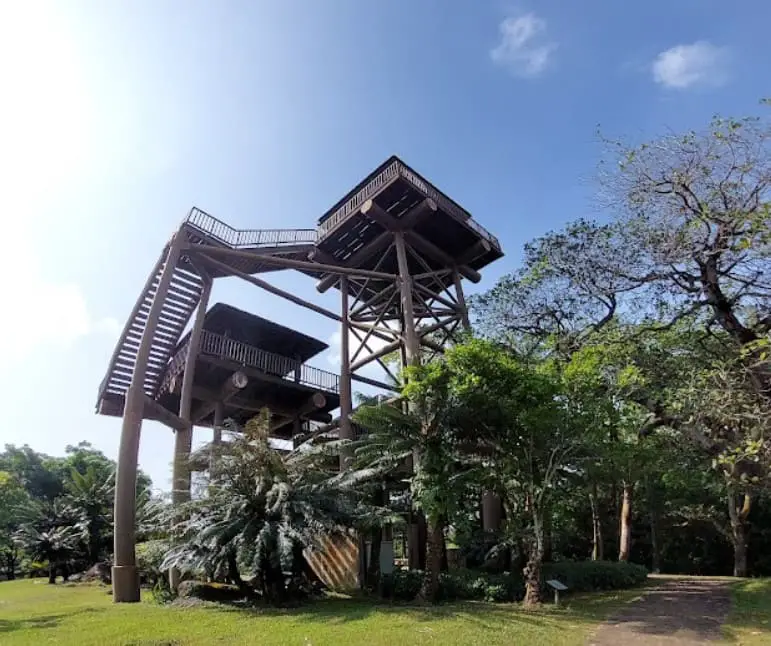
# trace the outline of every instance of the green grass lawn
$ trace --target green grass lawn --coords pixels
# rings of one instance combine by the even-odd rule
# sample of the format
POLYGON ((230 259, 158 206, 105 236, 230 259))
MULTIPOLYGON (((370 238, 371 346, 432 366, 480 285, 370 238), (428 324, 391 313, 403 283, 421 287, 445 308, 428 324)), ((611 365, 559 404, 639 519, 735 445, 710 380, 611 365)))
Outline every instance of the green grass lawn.
POLYGON ((732 608, 727 621, 723 627, 723 631, 729 642, 750 646, 771 644, 771 579, 751 579, 742 581, 732 586, 732 608))
POLYGON ((440 644, 447 646, 465 644, 504 644, 573 645, 584 644, 588 635, 607 615, 640 595, 640 590, 579 596, 565 601, 562 607, 546 606, 540 611, 524 611, 516 605, 461 603, 427 607, 376 604, 364 599, 330 598, 289 610, 245 610, 215 606, 177 607, 156 605, 148 599, 139 604, 112 604, 109 588, 93 585, 48 585, 43 579, 0 583, 0 644, 7 646, 26 644, 75 644, 157 646, 213 644, 251 644, 312 646, 354 644, 382 645, 415 644, 440 644))

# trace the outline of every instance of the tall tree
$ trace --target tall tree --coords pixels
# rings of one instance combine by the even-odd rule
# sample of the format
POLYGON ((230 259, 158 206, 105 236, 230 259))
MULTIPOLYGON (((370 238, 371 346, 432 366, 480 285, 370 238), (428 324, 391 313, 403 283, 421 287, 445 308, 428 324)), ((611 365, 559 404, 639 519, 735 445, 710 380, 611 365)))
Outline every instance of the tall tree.
POLYGON ((16 477, 4 471, 0 471, 0 558, 2 571, 8 581, 14 579, 20 558, 20 552, 18 544, 14 539, 14 535, 20 527, 24 519, 24 509, 30 505, 30 499, 29 495, 16 477))

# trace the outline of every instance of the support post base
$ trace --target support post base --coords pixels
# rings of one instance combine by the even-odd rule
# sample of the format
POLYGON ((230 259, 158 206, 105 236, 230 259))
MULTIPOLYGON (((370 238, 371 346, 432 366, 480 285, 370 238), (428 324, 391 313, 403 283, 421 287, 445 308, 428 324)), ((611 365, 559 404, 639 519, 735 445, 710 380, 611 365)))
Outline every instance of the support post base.
POLYGON ((139 573, 136 566, 112 566, 112 580, 113 600, 115 603, 140 602, 140 588, 139 573))

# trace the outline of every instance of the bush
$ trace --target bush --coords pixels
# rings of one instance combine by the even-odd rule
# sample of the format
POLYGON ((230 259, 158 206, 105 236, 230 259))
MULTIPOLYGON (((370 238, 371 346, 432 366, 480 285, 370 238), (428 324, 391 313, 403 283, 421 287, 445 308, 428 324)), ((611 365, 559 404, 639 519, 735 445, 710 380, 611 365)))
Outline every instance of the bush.
POLYGON ((646 580, 648 573, 644 566, 625 562, 594 561, 567 561, 563 562, 543 564, 542 580, 556 579, 565 584, 571 592, 581 592, 622 589, 641 584, 646 580))
POLYGON ((161 570, 161 565, 169 548, 169 544, 164 540, 151 540, 136 545, 136 560, 141 582, 142 584, 153 588, 167 580, 167 573, 161 570))
MULTIPOLYGON (((556 579, 565 584, 570 592, 582 592, 628 588, 643 583, 647 576, 647 571, 643 566, 620 562, 564 561, 566 562, 544 564, 542 572, 542 588, 544 593, 548 593, 545 580, 556 579)), ((440 573, 438 599, 444 601, 477 600, 492 602, 515 602, 524 598, 524 582, 520 574, 508 573, 495 574, 477 570, 457 570, 440 573)), ((396 570, 393 574, 384 576, 382 582, 383 595, 398 601, 411 601, 417 596, 423 579, 423 572, 418 570, 396 570)))

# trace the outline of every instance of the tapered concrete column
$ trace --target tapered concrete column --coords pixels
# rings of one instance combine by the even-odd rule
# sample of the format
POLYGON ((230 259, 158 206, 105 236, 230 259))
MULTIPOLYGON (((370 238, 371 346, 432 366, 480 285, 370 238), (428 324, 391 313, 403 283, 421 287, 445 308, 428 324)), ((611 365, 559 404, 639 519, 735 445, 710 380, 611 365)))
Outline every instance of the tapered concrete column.
MULTIPOLYGON (((502 519, 502 501, 493 491, 484 491, 482 499, 482 525, 484 531, 496 532, 500 530, 502 519)), ((456 297, 460 311, 461 322, 466 332, 471 332, 471 328, 469 316, 462 285, 460 273, 456 269, 453 273, 456 297)))
POLYGON ((211 447, 209 467, 209 476, 210 480, 215 476, 219 455, 219 451, 222 440, 222 431, 224 423, 224 402, 218 401, 215 406, 213 421, 212 442, 211 447))
MULTIPOLYGON (((339 435, 340 439, 350 440, 354 439, 350 417, 352 413, 352 394, 351 371, 349 340, 350 333, 349 328, 349 308, 348 279, 345 275, 340 278, 341 302, 341 340, 340 395, 340 424, 339 435)), ((350 461, 351 456, 345 453, 340 455, 340 470, 346 468, 350 461)))
POLYGON ((172 503, 176 505, 190 500, 190 471, 189 458, 192 446, 193 430, 191 418, 192 395, 195 376, 196 363, 199 353, 204 320, 212 286, 211 278, 205 277, 202 292, 190 335, 187 354, 185 362, 179 409, 179 417, 190 424, 189 429, 175 432, 175 444, 174 449, 172 503))
POLYGON ((184 236, 176 234, 170 243, 164 268, 161 275, 138 350, 132 380, 125 399, 116 477, 114 512, 114 564, 112 572, 113 601, 118 602, 136 602, 140 600, 139 578, 135 558, 136 484, 138 454, 144 406, 144 383, 149 355, 159 318, 179 255, 184 236))

